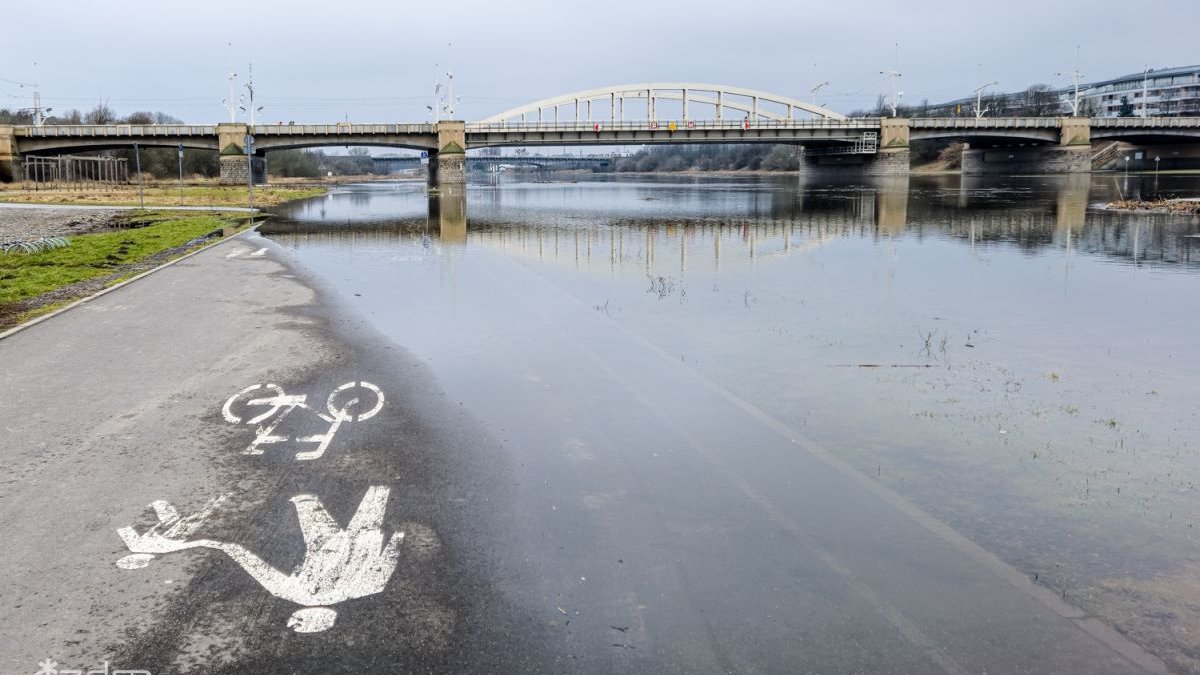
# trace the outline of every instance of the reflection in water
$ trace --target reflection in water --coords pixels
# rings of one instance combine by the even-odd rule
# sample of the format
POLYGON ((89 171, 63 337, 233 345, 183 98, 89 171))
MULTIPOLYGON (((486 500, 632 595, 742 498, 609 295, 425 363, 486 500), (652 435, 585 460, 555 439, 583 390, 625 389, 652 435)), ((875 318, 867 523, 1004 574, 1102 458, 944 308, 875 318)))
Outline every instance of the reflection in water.
MULTIPOLYGON (((867 185, 838 183, 706 182, 703 191, 689 189, 697 183, 619 183, 607 182, 498 184, 428 197, 419 183, 387 183, 343 188, 325 198, 283 208, 280 219, 263 227, 268 234, 303 234, 327 241, 384 242, 406 236, 435 236, 447 244, 471 243, 511 248, 514 242, 580 240, 586 258, 602 239, 615 246, 612 262, 653 257, 655 240, 672 241, 681 232, 711 249, 717 265, 722 247, 743 243, 752 259, 762 251, 791 250, 795 241, 803 240, 806 246, 840 237, 942 237, 964 242, 973 250, 984 244, 1009 243, 1030 254, 1046 247, 1109 258, 1116 262, 1171 266, 1195 264, 1200 239, 1187 236, 1195 230, 1195 218, 1166 214, 1134 214, 1090 208, 1130 192, 1114 181, 1133 182, 1139 195, 1150 178, 1124 179, 1070 175, 1020 181, 950 176, 884 178, 867 185), (633 231, 641 232, 642 245, 626 247, 633 231)), ((1173 195, 1183 191, 1172 176, 1173 195)), ((685 261, 690 253, 681 249, 679 256, 685 261)), ((552 254, 562 256, 561 245, 552 254)))
MULTIPOLYGON (((428 363, 453 396, 485 408, 530 382, 483 382, 476 369, 502 348, 517 363, 566 350, 565 341, 603 352, 605 337, 555 324, 565 311, 593 313, 701 374, 889 486, 1034 578, 1143 640, 1184 668, 1200 665, 1200 632, 1175 631, 1175 626, 1200 625, 1200 549, 1193 537, 1200 517, 1200 457, 1193 448, 1200 429, 1194 399, 1200 368, 1195 349, 1198 224, 1196 217, 1109 212, 1095 206, 1123 196, 1196 195, 1195 180, 1176 176, 1119 178, 1075 176, 1004 179, 917 176, 862 184, 686 178, 490 184, 430 200, 417 182, 349 186, 328 197, 290 206, 262 228, 335 286, 383 331, 428 363), (554 289, 554 312, 509 289, 554 289)), ((606 418, 605 402, 563 400, 562 417, 606 418)), ((511 424, 537 428, 538 411, 511 424)), ((586 368, 571 374, 586 383, 586 368)))
POLYGON ((444 243, 458 243, 467 241, 467 220, 466 191, 465 186, 451 185, 443 188, 439 194, 430 196, 428 203, 429 207, 428 219, 431 224, 431 228, 444 243))

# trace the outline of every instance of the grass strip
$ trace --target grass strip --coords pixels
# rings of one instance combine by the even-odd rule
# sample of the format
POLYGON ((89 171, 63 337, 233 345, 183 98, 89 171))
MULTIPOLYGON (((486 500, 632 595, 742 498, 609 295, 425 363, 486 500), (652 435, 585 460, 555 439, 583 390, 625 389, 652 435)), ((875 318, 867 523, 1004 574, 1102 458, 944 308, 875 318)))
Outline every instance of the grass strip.
MULTIPOLYGON (((15 186, 0 187, 0 202, 35 204, 49 204, 139 206, 140 202, 136 186, 127 186, 104 188, 90 188, 83 191, 61 190, 36 190, 19 189, 15 186)), ((244 207, 248 205, 248 188, 243 186, 190 185, 183 188, 183 206, 223 206, 244 207)), ((323 187, 283 187, 255 186, 255 206, 270 206, 289 201, 309 198, 325 194, 327 190, 323 187)), ((145 188, 144 198, 146 206, 181 206, 178 186, 152 185, 145 188)))
POLYGON ((14 253, 0 256, 0 308, 45 294, 68 285, 97 277, 113 275, 156 254, 182 246, 200 237, 240 222, 237 218, 204 213, 186 214, 163 212, 147 212, 131 216, 126 229, 73 236, 67 247, 30 254, 14 253))

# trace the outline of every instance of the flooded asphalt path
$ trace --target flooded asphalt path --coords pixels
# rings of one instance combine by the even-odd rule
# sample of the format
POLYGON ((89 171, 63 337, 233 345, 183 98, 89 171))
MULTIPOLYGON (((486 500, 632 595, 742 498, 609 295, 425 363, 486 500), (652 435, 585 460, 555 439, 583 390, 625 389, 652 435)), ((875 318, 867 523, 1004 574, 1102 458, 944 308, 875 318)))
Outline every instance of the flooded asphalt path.
MULTIPOLYGON (((228 241, 147 278, 0 341, 3 482, 0 489, 0 673, 35 673, 49 659, 59 670, 109 667, 173 673, 553 672, 556 653, 547 646, 543 617, 507 603, 503 583, 521 583, 519 569, 499 580, 495 549, 506 541, 509 484, 503 456, 457 407, 448 405, 416 362, 325 307, 313 291, 278 262, 277 248, 255 236, 228 241), (380 591, 330 604, 337 617, 329 630, 301 634, 288 627, 301 604, 282 597, 308 560, 309 548, 336 557, 337 536, 306 543, 299 517, 323 526, 318 504, 339 528, 352 527, 369 491, 376 499, 386 490, 380 536, 386 542, 403 532, 394 572, 380 591), (256 438, 256 426, 225 420, 223 403, 250 385, 274 383, 290 395, 305 394, 318 412, 339 385, 360 380, 376 385, 386 402, 371 419, 343 423, 321 458, 296 462, 295 453, 315 450, 314 443, 283 442, 263 445, 261 455, 242 454, 256 438), (224 496, 194 531, 158 527, 165 540, 222 542, 226 549, 198 547, 140 556, 118 567, 131 553, 117 529, 148 535, 159 521, 151 504, 163 500, 185 520, 224 496), (234 560, 234 545, 262 560, 234 560), (275 593, 248 572, 256 568, 275 593)), ((300 407, 274 430, 293 439, 324 432, 331 425, 300 407)), ((270 407, 233 405, 234 416, 266 413, 270 407)), ((323 580, 309 584, 332 596, 343 590, 323 580)))
POLYGON ((838 461, 805 439, 511 260, 464 269, 458 286, 471 300, 426 315, 387 309, 419 289, 371 288, 361 303, 335 294, 290 262, 291 253, 257 236, 231 241, 0 342, 3 482, 0 486, 0 664, 5 672, 35 672, 47 658, 64 668, 135 668, 157 673, 515 672, 1123 673, 1161 670, 1154 659, 838 461), (374 330, 422 341, 444 339, 455 364, 432 368, 374 330), (300 459, 333 424, 343 420, 320 457, 300 459), (285 395, 302 395, 304 404, 280 420, 285 395), (367 420, 363 402, 374 394, 384 402, 367 420))

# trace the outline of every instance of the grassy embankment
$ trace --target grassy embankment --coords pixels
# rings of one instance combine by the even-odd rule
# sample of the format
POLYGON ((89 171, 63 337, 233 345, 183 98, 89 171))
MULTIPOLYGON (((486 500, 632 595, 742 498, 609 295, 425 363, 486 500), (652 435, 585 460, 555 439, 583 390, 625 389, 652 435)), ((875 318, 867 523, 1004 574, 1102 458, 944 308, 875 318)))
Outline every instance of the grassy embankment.
POLYGON ((69 246, 30 254, 15 252, 0 256, 0 329, 13 326, 96 292, 180 256, 220 235, 225 228, 236 228, 249 224, 249 219, 242 215, 197 212, 188 214, 146 211, 123 216, 120 229, 72 236, 69 246))
MULTIPOLYGON (((32 184, 0 184, 0 202, 35 204, 55 204, 138 206, 140 202, 137 186, 125 186, 79 190, 32 190, 32 184)), ((198 184, 184 186, 183 206, 221 207, 226 206, 243 207, 248 205, 248 187, 198 184)), ((269 206, 288 201, 308 198, 325 194, 326 188, 319 186, 297 186, 291 187, 255 186, 254 194, 255 206, 269 206)), ((178 184, 149 183, 144 189, 145 206, 181 206, 178 184)))

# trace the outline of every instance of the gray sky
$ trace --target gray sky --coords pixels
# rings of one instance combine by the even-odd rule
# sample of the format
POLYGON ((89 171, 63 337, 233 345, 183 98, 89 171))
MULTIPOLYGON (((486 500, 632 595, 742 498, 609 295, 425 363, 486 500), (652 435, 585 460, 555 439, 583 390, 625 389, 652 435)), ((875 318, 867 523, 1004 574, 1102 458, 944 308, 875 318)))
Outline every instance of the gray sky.
MULTIPOLYGON (((87 109, 104 99, 121 115, 136 110, 162 110, 191 122, 215 122, 228 118, 220 102, 227 92, 226 74, 232 64, 242 84, 250 61, 264 121, 329 122, 423 122, 438 72, 453 67, 459 118, 474 120, 541 98, 587 88, 646 81, 696 81, 750 87, 806 99, 813 84, 829 80, 820 100, 839 112, 870 106, 890 86, 878 71, 891 66, 897 41, 905 102, 936 101, 966 96, 981 83, 999 79, 1001 91, 1021 90, 1031 83, 1068 84, 1053 74, 1074 68, 1076 43, 1080 45, 1080 68, 1087 79, 1100 80, 1143 69, 1200 64, 1195 38, 1200 12, 1196 0, 1113 0, 889 1, 672 0, 668 2, 600 0, 458 2, 453 0, 406 1, 266 2, 213 0, 144 2, 64 0, 26 4, 8 14, 0 79, 39 83, 45 106, 87 109)), ((30 106, 31 90, 0 80, 0 108, 30 106)))

